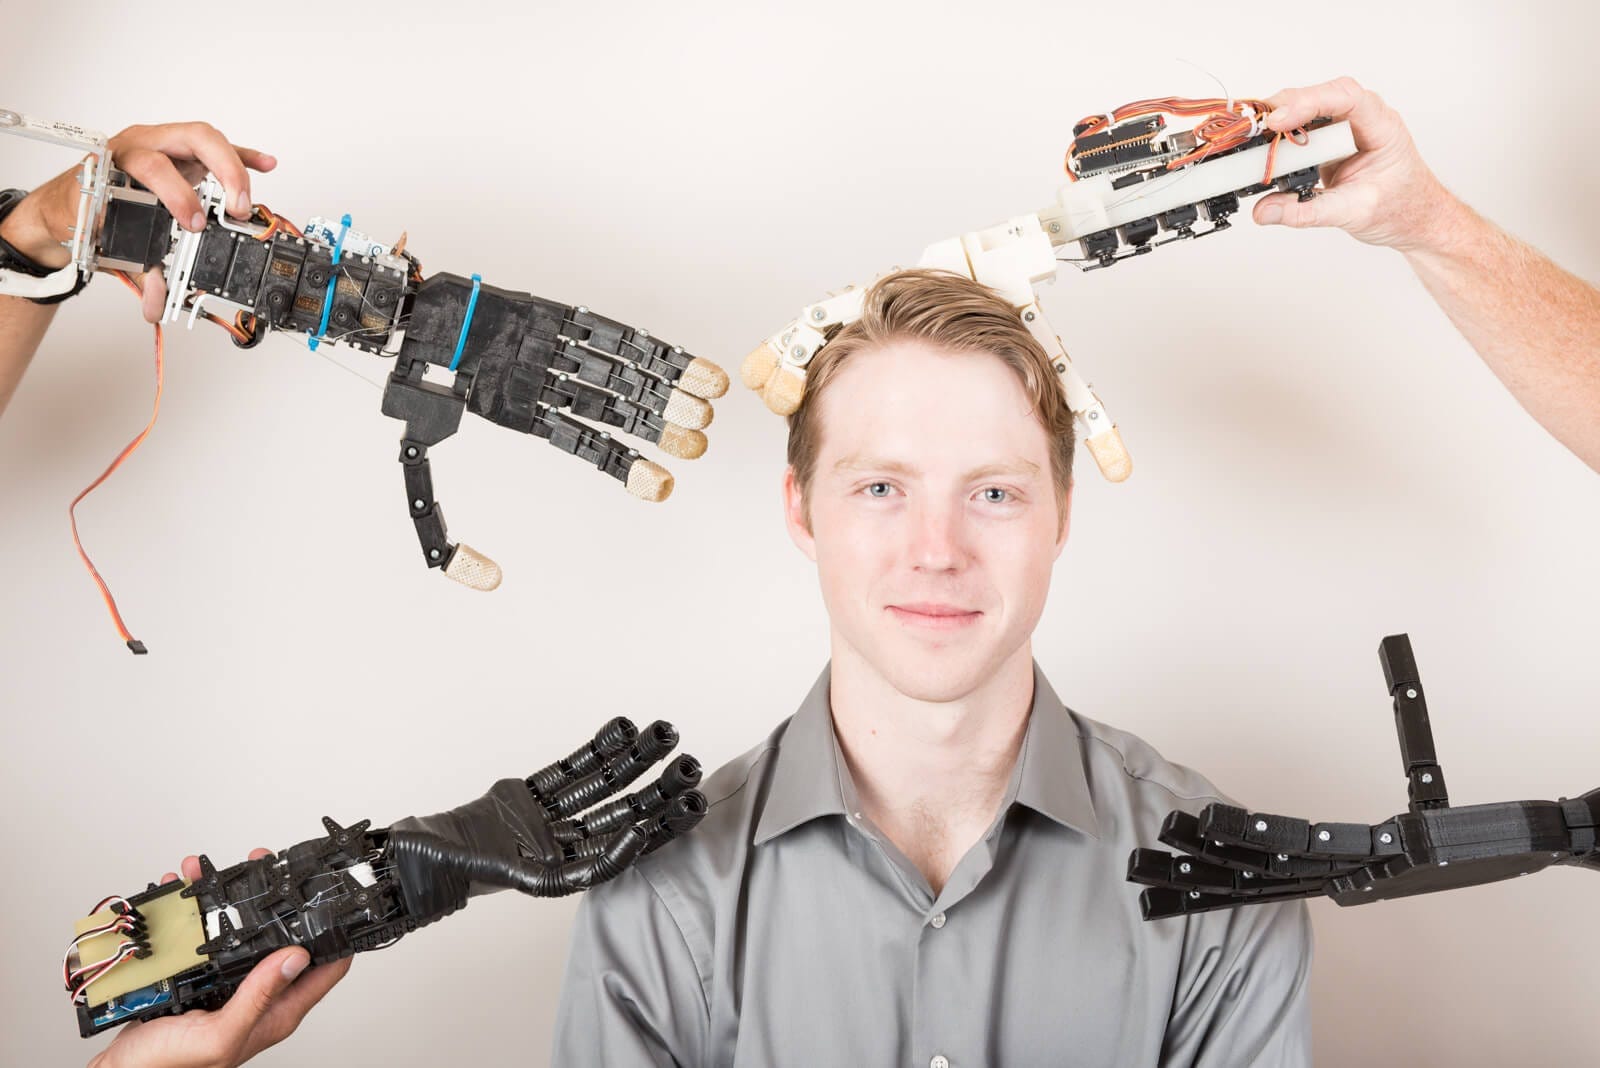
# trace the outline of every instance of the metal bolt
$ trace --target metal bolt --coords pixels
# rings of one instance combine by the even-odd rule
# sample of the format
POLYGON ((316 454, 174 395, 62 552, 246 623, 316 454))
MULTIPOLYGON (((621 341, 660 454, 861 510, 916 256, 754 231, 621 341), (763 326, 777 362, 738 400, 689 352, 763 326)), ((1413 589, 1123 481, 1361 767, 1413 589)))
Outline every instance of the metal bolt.
POLYGON ((1393 839, 1392 833, 1385 832, 1379 835, 1379 839, 1380 843, 1387 845, 1392 843, 1393 839))
POLYGON ((1434 781, 1432 773, 1424 772, 1420 777, 1420 781, 1425 784, 1430 784, 1434 781))
POLYGON ((1408 688, 1406 691, 1406 697, 1409 699, 1414 699, 1418 696, 1417 691, 1413 688, 1408 688))
POLYGON ((1180 863, 1179 868, 1180 873, 1185 874, 1189 874, 1192 870, 1192 864, 1185 862, 1184 863, 1180 863))
POLYGON ((1026 322, 1032 322, 1036 318, 1036 314, 1032 310, 1025 312, 1023 317, 1026 322))
POLYGON ((1265 832, 1268 828, 1267 822, 1263 820, 1259 820, 1255 822, 1254 827, 1255 831, 1260 832, 1265 832))
POLYGON ((790 349, 789 355, 793 358, 798 359, 804 356, 804 347, 796 345, 790 349))
POLYGON ((636 337, 648 339, 650 336, 650 332, 644 328, 640 328, 636 330, 636 337))
POLYGON ((1287 854, 1279 853, 1276 858, 1280 862, 1287 862, 1288 858, 1287 854))
POLYGON ((577 311, 580 314, 587 314, 589 310, 586 306, 578 306, 577 311))
POLYGON ((1331 833, 1326 830, 1318 831, 1317 839, 1322 842, 1327 842, 1331 840, 1331 833))
POLYGON ((442 554, 440 550, 436 548, 428 550, 430 559, 437 560, 441 558, 442 554))
POLYGON ((1090 420, 1097 420, 1099 417, 1099 413, 1096 411, 1091 411, 1088 416, 1090 420))
POLYGON ((684 351, 681 346, 674 346, 673 350, 674 354, 678 354, 681 355, 684 351))
POLYGON ((825 310, 819 307, 812 310, 812 319, 819 322, 826 318, 826 314, 825 310))
POLYGON ((1054 368, 1057 373, 1065 373, 1066 369, 1066 365, 1063 363, 1054 364, 1054 368))
POLYGON ((408 458, 414 458, 418 455, 418 451, 416 447, 407 447, 406 454, 408 458))
POLYGON ((1254 878, 1254 873, 1246 871, 1247 872, 1241 872, 1242 877, 1246 879, 1250 879, 1254 878))
POLYGON ((1052 222, 1049 226, 1049 231, 1052 233, 1059 233, 1061 229, 1059 222, 1052 222))
POLYGON ((1440 860, 1437 866, 1441 867, 1448 866, 1449 862, 1448 860, 1440 860))
POLYGON ((1191 890, 1189 894, 1190 899, 1198 900, 1200 896, 1199 891, 1195 890, 1191 890))
POLYGON ((413 509, 421 510, 426 507, 424 499, 419 498, 413 501, 413 509))

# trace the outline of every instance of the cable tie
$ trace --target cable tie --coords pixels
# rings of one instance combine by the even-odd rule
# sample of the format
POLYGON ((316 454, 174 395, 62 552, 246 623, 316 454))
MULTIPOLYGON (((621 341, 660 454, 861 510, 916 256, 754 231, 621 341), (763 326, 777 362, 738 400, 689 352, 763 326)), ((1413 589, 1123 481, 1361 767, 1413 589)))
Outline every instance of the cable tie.
POLYGON ((457 369, 463 354, 467 335, 473 318, 481 284, 481 276, 475 273, 471 276, 472 288, 464 319, 449 368, 453 372, 457 369))
POLYGON ((351 225, 352 219, 351 214, 347 213, 341 217, 341 228, 335 243, 331 266, 335 269, 330 274, 320 325, 317 334, 308 340, 308 345, 311 351, 316 351, 320 343, 324 339, 331 312, 331 307, 337 287, 337 267, 341 260, 343 243, 351 225))

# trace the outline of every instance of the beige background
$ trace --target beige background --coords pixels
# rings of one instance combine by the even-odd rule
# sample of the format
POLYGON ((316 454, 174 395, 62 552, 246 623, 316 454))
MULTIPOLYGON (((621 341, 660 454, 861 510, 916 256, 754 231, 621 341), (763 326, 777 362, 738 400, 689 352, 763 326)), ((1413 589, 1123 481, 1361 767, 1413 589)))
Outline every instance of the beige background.
MULTIPOLYGON (((783 428, 743 389, 721 402, 708 457, 683 465, 669 505, 645 506, 564 455, 476 419, 436 452, 435 477, 455 533, 499 559, 509 577, 496 595, 474 595, 423 570, 404 509, 394 423, 378 414, 378 382, 379 362, 341 349, 328 360, 283 337, 241 353, 216 329, 171 333, 164 417, 142 452, 80 510, 85 539, 151 656, 124 653, 68 538, 65 505, 147 418, 151 339, 122 288, 103 278, 65 311, 0 427, 0 554, 9 564, 0 613, 0 847, 8 861, 0 892, 0 1063, 73 1064, 103 1044, 80 1041, 54 972, 72 917, 106 893, 136 889, 194 849, 224 861, 314 835, 320 815, 385 822, 457 804, 568 749, 611 714, 671 718, 708 766, 743 752, 794 706, 825 656, 825 624, 808 563, 787 543, 778 514, 783 428)), ((256 196, 295 219, 348 212, 375 237, 407 231, 426 265, 593 306, 734 367, 752 344, 827 289, 916 258, 925 243, 1048 204, 1074 119, 1145 95, 1212 95, 1207 69, 1244 96, 1351 72, 1384 93, 1408 119, 1427 158, 1462 197, 1583 276, 1600 275, 1593 5, 1356 4, 1219 10, 1192 4, 1028 4, 808 5, 785 14, 746 4, 466 5, 278 5, 235 14, 191 5, 5 4, 0 105, 113 131, 131 122, 202 117, 283 160, 256 196)), ((1600 480, 1530 422, 1428 300, 1400 258, 1336 234, 1257 230, 1246 222, 1229 235, 1086 276, 1065 272, 1044 306, 1121 426, 1137 463, 1131 482, 1109 487, 1087 463, 1037 654, 1069 704, 1138 733, 1255 807, 1327 819, 1377 820, 1403 808, 1405 792, 1375 653, 1381 635, 1408 629, 1418 649, 1453 798, 1462 803, 1576 793, 1600 784, 1600 663, 1594 655, 1600 480)), ((1589 1022, 1600 973, 1593 874, 1558 871, 1519 883, 1347 911, 1316 903, 1315 1029, 1322 1064, 1551 1064, 1593 1061, 1589 1022)), ((573 901, 534 903, 505 894, 358 965, 291 1043, 259 1063, 545 1063, 573 901)), ((35 185, 72 157, 0 139, 0 180, 35 185)))

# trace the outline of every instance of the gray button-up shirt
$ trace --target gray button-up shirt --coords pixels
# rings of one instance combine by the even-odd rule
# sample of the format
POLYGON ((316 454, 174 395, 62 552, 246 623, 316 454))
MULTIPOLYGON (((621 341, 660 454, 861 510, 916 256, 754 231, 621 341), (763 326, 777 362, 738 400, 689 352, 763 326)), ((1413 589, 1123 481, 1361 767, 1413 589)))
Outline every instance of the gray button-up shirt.
POLYGON ((799 710, 759 746, 706 780, 710 812, 696 830, 585 897, 578 914, 559 1012, 554 1061, 558 1066, 983 1066, 1302 1065, 1311 1062, 1307 992, 1312 938, 1304 904, 1263 905, 1146 923, 1140 918, 1137 888, 1124 881, 1130 850, 1152 845, 1166 812, 1223 799, 1203 777, 1164 760, 1140 739, 1067 711, 1036 667, 1033 707, 1020 755, 995 823, 959 862, 940 893, 855 806, 855 791, 834 734, 826 669, 799 710))

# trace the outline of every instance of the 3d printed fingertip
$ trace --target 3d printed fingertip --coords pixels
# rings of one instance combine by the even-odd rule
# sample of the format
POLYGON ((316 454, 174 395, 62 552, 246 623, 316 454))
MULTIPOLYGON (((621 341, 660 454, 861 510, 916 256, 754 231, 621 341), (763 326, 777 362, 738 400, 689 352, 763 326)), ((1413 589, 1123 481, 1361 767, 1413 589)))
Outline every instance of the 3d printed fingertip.
POLYGON ((628 472, 626 487, 629 493, 641 499, 654 502, 664 501, 671 493, 674 485, 674 478, 666 469, 651 461, 640 459, 634 461, 628 472))
POLYGON ((778 364, 779 357, 769 344, 763 343, 745 357, 741 367, 741 378, 746 387, 759 391, 766 386, 778 364))
POLYGON ((683 459, 696 459, 705 453, 708 444, 706 435, 698 430, 667 424, 660 438, 659 444, 663 451, 675 457, 683 459))
POLYGON ((787 366, 781 366, 769 382, 763 394, 763 398, 769 409, 778 415, 787 416, 798 410, 804 395, 805 385, 805 371, 787 366))
POLYGON ((662 415, 667 422, 693 430, 698 430, 710 425, 714 416, 714 410, 709 402, 682 389, 674 389, 670 395, 662 415))
POLYGON ((1109 481, 1114 483, 1126 480, 1132 473, 1132 461, 1117 429, 1113 426, 1111 429, 1085 439, 1085 443, 1104 477, 1109 481))
POLYGON ((727 372, 714 362, 696 357, 689 364, 680 378, 679 388, 700 397, 712 399, 723 396, 728 390, 730 382, 727 372))
POLYGON ((502 570, 496 562, 464 544, 458 544, 444 570, 446 576, 459 583, 475 590, 489 591, 499 587, 503 577, 502 570))

